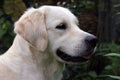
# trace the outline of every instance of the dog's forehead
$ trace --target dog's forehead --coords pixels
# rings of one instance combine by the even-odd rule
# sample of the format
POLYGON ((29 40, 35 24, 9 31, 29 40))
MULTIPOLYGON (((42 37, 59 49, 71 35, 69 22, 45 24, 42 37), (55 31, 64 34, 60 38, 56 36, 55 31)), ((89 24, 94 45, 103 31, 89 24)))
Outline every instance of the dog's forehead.
POLYGON ((78 24, 78 21, 76 17, 69 9, 61 7, 55 6, 44 6, 42 7, 45 11, 46 16, 50 18, 52 20, 58 20, 59 19, 65 21, 74 22, 78 24))

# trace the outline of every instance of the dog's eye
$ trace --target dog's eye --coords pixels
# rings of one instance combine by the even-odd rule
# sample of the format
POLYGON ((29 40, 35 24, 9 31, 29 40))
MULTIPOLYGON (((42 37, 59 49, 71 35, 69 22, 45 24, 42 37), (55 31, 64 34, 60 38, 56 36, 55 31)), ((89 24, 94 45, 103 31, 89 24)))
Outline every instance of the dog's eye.
POLYGON ((66 27, 67 29, 66 24, 61 24, 57 26, 56 25, 56 29, 60 29, 63 30, 64 29, 65 31, 66 27))

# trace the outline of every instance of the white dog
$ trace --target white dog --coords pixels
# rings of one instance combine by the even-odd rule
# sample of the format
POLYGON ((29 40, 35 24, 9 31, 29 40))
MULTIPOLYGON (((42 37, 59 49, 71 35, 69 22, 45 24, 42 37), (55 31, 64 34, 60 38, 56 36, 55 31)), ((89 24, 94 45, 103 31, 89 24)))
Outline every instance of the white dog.
POLYGON ((81 63, 88 60, 90 56, 93 51, 96 44, 96 37, 90 34, 79 29, 78 25, 78 21, 77 19, 68 9, 60 7, 52 6, 43 6, 37 9, 32 8, 25 12, 21 17, 15 24, 15 28, 14 30, 17 34, 13 43, 13 44, 7 52, 0 56, 0 80, 60 80, 62 76, 62 72, 64 68, 64 64, 67 63, 81 63))

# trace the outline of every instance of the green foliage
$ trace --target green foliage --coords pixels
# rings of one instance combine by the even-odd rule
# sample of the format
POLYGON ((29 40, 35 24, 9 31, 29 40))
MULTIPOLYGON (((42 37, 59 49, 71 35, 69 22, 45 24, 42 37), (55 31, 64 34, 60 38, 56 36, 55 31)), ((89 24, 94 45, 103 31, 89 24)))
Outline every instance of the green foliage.
POLYGON ((114 57, 115 56, 116 57, 120 57, 120 54, 116 53, 110 53, 103 56, 114 57))
POLYGON ((103 56, 108 59, 111 63, 111 64, 105 66, 105 67, 102 74, 104 74, 105 77, 108 77, 114 79, 118 79, 120 75, 120 45, 118 45, 113 42, 110 44, 103 44, 102 48, 101 46, 100 49, 101 50, 103 51, 98 54, 100 55, 101 54, 103 56))
POLYGON ((120 3, 116 3, 118 4, 114 4, 113 6, 116 10, 114 14, 114 16, 120 15, 120 3))
POLYGON ((114 42, 110 43, 112 44, 102 43, 100 45, 98 51, 100 50, 102 52, 106 52, 111 53, 111 52, 115 53, 120 52, 120 46, 118 45, 114 42))
POLYGON ((8 19, 7 21, 7 17, 2 11, 1 9, 0 14, 0 43, 3 43, 1 44, 0 45, 0 54, 1 54, 8 49, 8 46, 9 48, 12 43, 14 35, 13 30, 13 25, 8 19))
POLYGON ((94 2, 90 0, 69 0, 69 2, 65 7, 69 8, 70 10, 77 14, 78 13, 86 11, 91 12, 91 10, 92 10, 94 6, 94 2))

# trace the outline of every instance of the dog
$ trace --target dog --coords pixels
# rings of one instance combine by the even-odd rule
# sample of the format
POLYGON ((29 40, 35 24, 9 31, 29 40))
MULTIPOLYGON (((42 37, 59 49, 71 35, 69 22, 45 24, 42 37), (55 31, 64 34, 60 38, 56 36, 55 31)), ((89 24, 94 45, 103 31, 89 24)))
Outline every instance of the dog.
POLYGON ((54 6, 46 6, 48 5, 35 9, 36 8, 31 8, 26 11, 20 18, 19 20, 15 22, 15 26, 14 30, 16 34, 16 36, 12 45, 4 54, 0 56, 0 80, 61 80, 62 76, 62 72, 64 69, 66 63, 70 64, 77 63, 79 64, 84 62, 88 60, 93 52, 96 45, 97 39, 94 35, 88 33, 78 28, 78 21, 76 17, 67 9, 62 7, 54 6))

